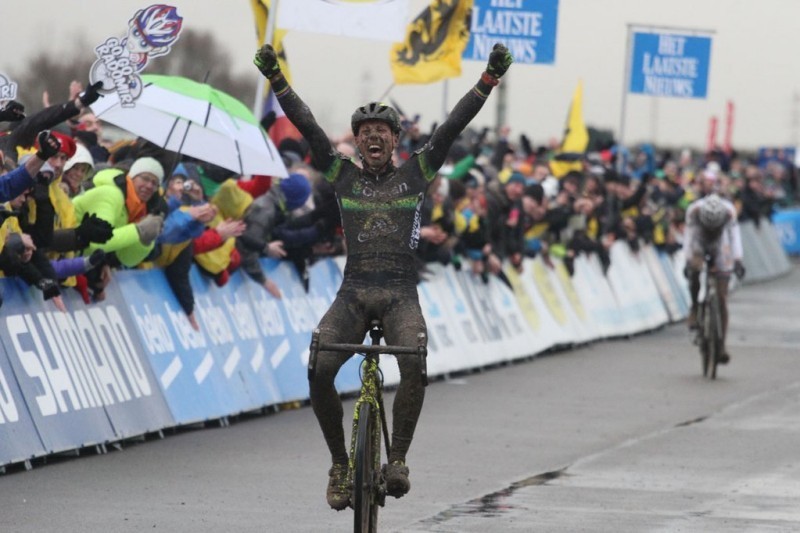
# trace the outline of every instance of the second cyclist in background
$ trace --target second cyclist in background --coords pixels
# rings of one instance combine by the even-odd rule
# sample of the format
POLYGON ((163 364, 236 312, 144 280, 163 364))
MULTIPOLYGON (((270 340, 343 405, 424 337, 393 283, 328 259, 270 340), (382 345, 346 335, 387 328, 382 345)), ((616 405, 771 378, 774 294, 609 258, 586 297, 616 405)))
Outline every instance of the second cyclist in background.
POLYGON ((711 254, 714 259, 714 268, 707 274, 715 278, 719 297, 722 322, 722 348, 719 362, 725 364, 729 362, 730 356, 725 345, 728 322, 727 295, 731 273, 735 273, 741 280, 746 272, 742 262, 743 251, 736 210, 731 202, 722 198, 717 193, 711 193, 693 202, 687 209, 683 249, 687 264, 684 272, 689 281, 691 308, 688 320, 689 329, 698 328, 697 320, 698 300, 700 289, 700 276, 706 254, 711 254))

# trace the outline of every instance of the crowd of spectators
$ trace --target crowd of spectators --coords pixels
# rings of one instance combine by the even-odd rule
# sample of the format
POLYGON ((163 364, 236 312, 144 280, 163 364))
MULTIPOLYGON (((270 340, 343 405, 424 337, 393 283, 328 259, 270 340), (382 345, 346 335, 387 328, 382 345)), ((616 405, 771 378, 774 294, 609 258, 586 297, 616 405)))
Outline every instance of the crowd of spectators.
MULTIPOLYGON (((261 256, 290 260, 307 286, 307 268, 316 258, 344 253, 346 246, 334 191, 311 164, 307 146, 302 139, 284 138, 277 144, 289 177, 241 176, 214 165, 161 150, 142 138, 110 143, 89 107, 99 96, 95 88, 73 83, 69 99, 27 117, 20 103, 9 101, 0 110, 0 270, 4 276, 19 276, 63 310, 62 291, 77 290, 87 304, 105 299, 104 290, 116 269, 161 268, 193 328, 198 329, 189 274, 192 265, 219 286, 226 285, 231 273, 239 268, 274 297, 281 298, 281 289, 262 271, 261 256)), ((717 150, 704 154, 660 152, 648 144, 623 152, 610 145, 571 159, 559 155, 557 143, 536 147, 527 137, 503 128, 497 132, 467 130, 455 144, 421 208, 419 259, 421 279, 429 262, 451 264, 483 278, 503 276, 503 267, 522 269, 524 257, 561 258, 571 273, 577 254, 595 254, 605 269, 609 266, 609 247, 621 239, 635 252, 645 243, 670 254, 680 249, 685 208, 693 200, 713 190, 733 199, 741 219, 757 223, 777 206, 792 204, 798 197, 797 167, 781 151, 766 151, 750 158, 717 150)), ((395 162, 398 166, 429 139, 418 120, 405 119, 395 162)), ((351 134, 330 140, 341 154, 358 159, 351 134)))

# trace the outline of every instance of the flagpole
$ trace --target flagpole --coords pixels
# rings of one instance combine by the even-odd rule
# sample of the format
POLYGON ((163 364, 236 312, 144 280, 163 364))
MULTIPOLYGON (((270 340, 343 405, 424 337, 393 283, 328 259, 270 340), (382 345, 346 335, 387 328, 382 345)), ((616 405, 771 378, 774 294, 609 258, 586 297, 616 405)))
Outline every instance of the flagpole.
POLYGON ((506 125, 507 93, 506 95, 508 79, 508 72, 503 78, 502 82, 497 87, 498 94, 497 95, 496 120, 496 132, 498 135, 502 127, 506 125))
POLYGON ((619 136, 617 142, 617 170, 621 175, 624 171, 624 160, 623 156, 625 127, 627 94, 630 83, 632 32, 632 26, 628 23, 627 28, 626 47, 623 80, 621 110, 620 117, 619 136))
POLYGON ((442 119, 443 121, 447 119, 449 110, 448 101, 449 79, 445 78, 443 81, 442 106, 442 119))
MULTIPOLYGON (((264 43, 272 44, 273 38, 275 32, 277 17, 279 0, 272 0, 270 11, 267 16, 265 32, 264 43)), ((260 121, 262 117, 264 101, 263 97, 264 93, 266 80, 263 75, 259 75, 257 85, 253 110, 255 118, 260 121)))
POLYGON ((388 97, 388 96, 391 91, 395 85, 394 81, 393 83, 390 84, 390 85, 377 101, 382 102, 388 97))

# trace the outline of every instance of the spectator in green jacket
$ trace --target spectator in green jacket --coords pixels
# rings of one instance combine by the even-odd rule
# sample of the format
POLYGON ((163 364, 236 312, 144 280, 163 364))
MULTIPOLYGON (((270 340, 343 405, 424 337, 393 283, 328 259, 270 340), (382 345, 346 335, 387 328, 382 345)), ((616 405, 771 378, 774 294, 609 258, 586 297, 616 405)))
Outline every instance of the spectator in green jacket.
MULTIPOLYGON (((73 199, 77 220, 81 220, 85 213, 94 214, 110 223, 114 229, 112 238, 103 244, 93 244, 83 253, 90 254, 96 249, 103 249, 112 265, 116 262, 127 267, 134 267, 146 259, 153 249, 157 238, 161 231, 166 211, 166 205, 159 193, 159 185, 163 179, 164 173, 161 163, 150 157, 142 157, 134 162, 127 174, 123 171, 115 168, 108 169, 98 172, 93 179, 94 187, 73 199)), ((97 300, 101 296, 104 283, 91 284, 97 300)))

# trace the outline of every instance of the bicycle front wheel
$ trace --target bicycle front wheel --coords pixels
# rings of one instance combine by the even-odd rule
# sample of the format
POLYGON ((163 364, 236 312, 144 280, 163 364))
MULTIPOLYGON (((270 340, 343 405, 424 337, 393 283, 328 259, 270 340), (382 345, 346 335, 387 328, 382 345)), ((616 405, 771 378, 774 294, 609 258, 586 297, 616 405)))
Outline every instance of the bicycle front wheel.
POLYGON ((353 502, 355 518, 354 527, 355 533, 372 533, 377 531, 378 497, 379 457, 380 450, 376 446, 380 437, 376 414, 372 405, 365 401, 360 405, 355 449, 354 474, 354 493, 353 502))

